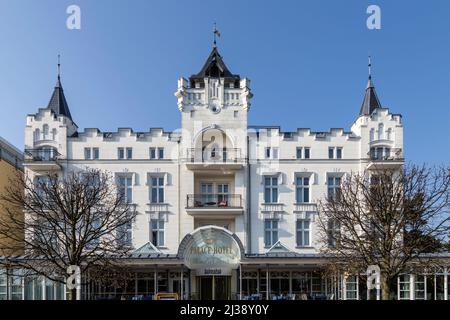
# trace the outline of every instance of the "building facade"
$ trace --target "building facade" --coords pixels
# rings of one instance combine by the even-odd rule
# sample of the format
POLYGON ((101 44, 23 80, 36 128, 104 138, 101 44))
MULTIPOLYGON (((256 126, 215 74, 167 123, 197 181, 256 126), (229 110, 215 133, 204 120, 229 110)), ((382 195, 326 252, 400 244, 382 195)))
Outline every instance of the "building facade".
MULTIPOLYGON (((0 137, 0 195, 6 195, 8 186, 10 185, 12 181, 19 179, 23 173, 23 153, 2 137, 0 137)), ((20 236, 15 239, 9 239, 4 236, 2 237, 0 232, 0 256, 4 255, 19 254, 23 253, 23 243, 20 239, 20 236)), ((23 212, 19 211, 16 212, 11 206, 8 206, 0 201, 0 219, 7 222, 10 216, 7 210, 11 210, 19 220, 23 216, 23 212)))
MULTIPOLYGON (((103 132, 96 128, 79 129, 71 115, 59 77, 48 107, 28 116, 25 131, 25 173, 35 180, 51 171, 60 173, 95 168, 114 173, 117 185, 138 213, 136 220, 128 229, 129 241, 134 251, 127 263, 135 269, 135 278, 128 289, 108 288, 96 285, 94 281, 82 288, 83 297, 88 300, 122 296, 128 299, 151 299, 162 293, 176 293, 184 299, 366 299, 365 281, 357 276, 323 276, 321 272, 327 258, 320 253, 321 245, 317 236, 317 201, 337 190, 346 174, 380 166, 399 168, 403 163, 403 130, 401 116, 380 105, 370 74, 359 113, 349 131, 334 127, 326 132, 315 132, 308 128, 300 128, 293 132, 284 132, 278 127, 249 126, 248 121, 252 96, 250 80, 229 71, 215 45, 199 73, 179 80, 175 94, 181 117, 181 128, 171 133, 155 127, 146 132, 136 132, 129 128, 120 128, 115 132, 103 132)), ((416 282, 421 281, 429 288, 423 292, 424 298, 448 299, 448 270, 444 268, 441 273, 430 275, 405 275, 399 278, 398 299, 419 299, 416 282)))

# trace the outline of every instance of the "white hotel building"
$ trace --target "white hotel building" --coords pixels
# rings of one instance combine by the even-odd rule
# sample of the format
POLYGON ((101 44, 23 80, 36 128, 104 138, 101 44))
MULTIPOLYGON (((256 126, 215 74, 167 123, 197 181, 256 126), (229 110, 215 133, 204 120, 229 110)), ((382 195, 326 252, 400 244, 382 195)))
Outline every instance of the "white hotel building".
MULTIPOLYGON (((370 76, 359 113, 350 129, 332 128, 326 132, 315 132, 308 128, 300 128, 293 132, 282 132, 279 127, 249 126, 247 119, 252 97, 250 81, 230 72, 214 46, 202 69, 188 79, 180 77, 175 95, 181 116, 181 129, 172 133, 155 127, 146 132, 136 132, 129 128, 120 128, 115 132, 102 132, 96 128, 79 129, 70 113, 59 78, 48 106, 27 117, 25 132, 25 173, 31 176, 41 176, 49 172, 62 172, 95 168, 112 172, 123 191, 138 213, 136 220, 128 229, 130 244, 135 250, 128 262, 135 270, 134 286, 128 292, 91 285, 83 287, 83 298, 90 299, 116 297, 120 294, 131 299, 151 299, 159 292, 175 292, 185 299, 276 299, 281 297, 319 299, 366 299, 365 281, 353 276, 323 277, 320 272, 327 260, 320 252, 317 234, 317 201, 337 189, 344 174, 382 165, 394 168, 403 165, 403 129, 400 116, 381 106, 370 76)), ((448 267, 440 273, 429 275, 401 275, 398 280, 397 299, 448 299, 449 293, 448 267)), ((29 294, 25 285, 22 298, 40 299, 42 295, 29 294)), ((50 289, 51 298, 56 298, 61 290, 50 289)))

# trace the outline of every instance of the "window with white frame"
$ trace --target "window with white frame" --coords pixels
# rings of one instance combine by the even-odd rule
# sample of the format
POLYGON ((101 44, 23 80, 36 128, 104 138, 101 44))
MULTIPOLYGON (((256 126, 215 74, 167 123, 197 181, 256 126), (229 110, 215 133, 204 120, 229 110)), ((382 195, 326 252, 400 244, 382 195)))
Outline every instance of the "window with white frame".
POLYGON ((84 159, 86 160, 90 160, 91 158, 91 153, 92 155, 91 148, 87 147, 85 147, 84 150, 84 159))
POLYGON ((329 219, 327 222, 327 230, 328 246, 332 248, 336 247, 339 239, 340 233, 340 222, 335 219, 329 219))
POLYGON ((278 176, 265 176, 264 179, 264 199, 265 203, 277 203, 278 201, 278 176))
POLYGON ((334 147, 329 147, 328 152, 328 157, 329 159, 333 159, 334 157, 334 147))
POLYGON ((10 289, 11 297, 10 295, 11 300, 23 300, 22 289, 22 283, 23 275, 21 275, 21 271, 18 269, 14 269, 11 274, 10 277, 10 289))
POLYGON ((308 219, 298 219, 296 222, 296 243, 298 247, 306 247, 310 246, 310 220, 308 219))
POLYGON ((295 182, 296 186, 296 203, 309 203, 310 199, 310 186, 309 188, 310 181, 310 177, 306 176, 297 175, 296 178, 295 182))
POLYGON ((399 300, 410 300, 411 289, 410 276, 409 274, 403 274, 398 276, 398 284, 399 300))
POLYGON ((414 299, 417 300, 425 300, 425 276, 423 275, 415 275, 414 280, 414 299))
POLYGON ((218 202, 219 206, 226 206, 228 205, 229 197, 229 184, 227 183, 221 183, 217 184, 217 190, 218 202))
POLYGON ((154 160, 157 159, 164 159, 164 148, 162 147, 154 148, 156 147, 152 147, 150 148, 149 149, 149 153, 150 159, 154 160))
POLYGON ((308 147, 297 147, 296 152, 296 158, 299 159, 310 159, 310 148, 308 147))
POLYGON ((350 275, 344 280, 346 280, 345 285, 346 283, 346 300, 357 300, 358 298, 358 277, 354 275, 350 275))
POLYGON ((264 222, 264 239, 265 245, 266 247, 270 247, 274 245, 278 240, 278 227, 279 221, 276 219, 265 219, 264 222))
POLYGON ((126 148, 126 155, 127 159, 132 159, 133 157, 132 152, 132 148, 126 148))
POLYGON ((133 194, 132 177, 130 176, 119 176, 118 179, 118 187, 119 193, 122 198, 123 203, 132 203, 133 199, 133 194))
POLYGON ((329 147, 328 152, 328 158, 331 159, 342 159, 343 155, 343 148, 341 147, 329 147))
POLYGON ((131 213, 129 214, 127 213, 128 217, 126 218, 126 222, 124 223, 118 228, 117 233, 118 242, 122 245, 130 247, 132 246, 132 235, 133 221, 131 221, 130 217, 131 213))
POLYGON ((92 147, 92 156, 94 160, 98 160, 99 158, 99 149, 98 147, 94 147, 93 149, 92 147))
POLYGON ((309 147, 305 147, 304 150, 304 159, 310 159, 310 149, 309 147))
POLYGON ((165 225, 164 216, 160 215, 155 219, 151 219, 150 225, 151 231, 151 241, 154 246, 159 247, 164 246, 164 223, 165 225))
POLYGON ((150 179, 150 199, 151 203, 164 203, 164 176, 151 176, 150 179))
POLYGON ((7 300, 7 287, 8 289, 7 282, 7 275, 5 269, 0 267, 0 300, 7 300))
POLYGON ((125 159, 125 152, 124 148, 120 147, 116 150, 118 150, 118 159, 120 160, 125 159))
POLYGON ((341 181, 341 177, 339 176, 332 175, 328 175, 327 180, 327 190, 328 198, 331 199, 338 199, 339 195, 340 197, 341 181))
POLYGON ((268 159, 278 159, 279 157, 279 149, 275 147, 266 147, 265 150, 265 158, 268 159))
POLYGON ((46 124, 44 124, 43 127, 43 140, 48 140, 50 139, 49 130, 49 126, 46 124))
POLYGON ((341 147, 337 147, 336 150, 336 159, 342 159, 342 152, 343 148, 341 147))

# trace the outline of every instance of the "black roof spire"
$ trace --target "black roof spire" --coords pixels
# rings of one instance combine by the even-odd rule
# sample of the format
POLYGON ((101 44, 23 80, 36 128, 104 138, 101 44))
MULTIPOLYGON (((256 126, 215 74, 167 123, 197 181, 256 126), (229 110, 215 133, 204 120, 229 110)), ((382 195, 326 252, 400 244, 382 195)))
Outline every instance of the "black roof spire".
POLYGON ((222 78, 237 80, 241 79, 239 75, 232 74, 228 68, 225 64, 220 54, 219 53, 216 45, 213 45, 212 51, 207 59, 200 72, 190 77, 190 80, 202 80, 207 77, 222 78))
POLYGON ((376 93, 375 88, 372 81, 372 71, 371 56, 369 56, 368 71, 368 80, 365 93, 363 102, 360 111, 359 115, 368 115, 372 114, 373 111, 378 108, 382 108, 381 104, 376 93))
POLYGON ((56 115, 63 115, 67 117, 71 120, 73 120, 72 119, 68 105, 64 94, 63 89, 61 82, 60 75, 60 55, 58 55, 57 74, 57 81, 54 90, 47 107, 54 111, 56 115))

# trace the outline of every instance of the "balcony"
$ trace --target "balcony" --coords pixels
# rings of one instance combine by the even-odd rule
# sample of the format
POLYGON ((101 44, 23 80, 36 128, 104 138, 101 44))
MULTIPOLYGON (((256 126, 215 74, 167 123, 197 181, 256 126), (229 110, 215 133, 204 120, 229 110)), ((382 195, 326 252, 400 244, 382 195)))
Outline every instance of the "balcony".
POLYGON ((187 196, 187 203, 186 210, 188 214, 193 215, 201 216, 218 214, 225 215, 239 215, 243 213, 243 209, 242 196, 235 194, 191 194, 187 196))
POLYGON ((372 147, 368 155, 369 157, 369 163, 367 168, 372 170, 381 169, 396 169, 400 167, 404 163, 404 159, 402 149, 393 149, 386 147, 372 147))
POLYGON ((235 148, 188 148, 186 154, 185 161, 188 169, 193 170, 210 170, 223 169, 238 170, 242 168, 244 164, 244 159, 241 154, 241 149, 235 148))
POLYGON ((60 170, 61 168, 59 161, 61 158, 61 154, 57 152, 57 150, 53 148, 43 148, 39 149, 26 149, 24 153, 25 166, 34 171, 51 171, 60 170))

